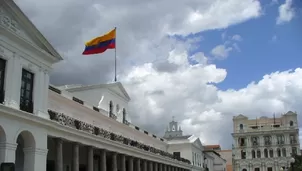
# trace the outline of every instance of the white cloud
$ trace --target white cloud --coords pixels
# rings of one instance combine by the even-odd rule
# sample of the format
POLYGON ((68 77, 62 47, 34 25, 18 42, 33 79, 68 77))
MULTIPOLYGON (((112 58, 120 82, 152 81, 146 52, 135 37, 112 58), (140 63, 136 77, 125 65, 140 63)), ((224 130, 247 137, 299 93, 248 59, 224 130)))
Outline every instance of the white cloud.
MULTIPOLYGON (((201 137, 205 143, 214 143, 223 142, 223 145, 231 145, 231 141, 230 134, 232 130, 232 116, 241 113, 253 118, 263 116, 267 116, 272 117, 274 113, 280 114, 289 111, 287 110, 301 111, 302 108, 300 104, 302 97, 301 93, 302 89, 302 69, 298 68, 292 71, 275 72, 264 76, 260 81, 251 83, 245 88, 237 90, 231 89, 224 91, 209 83, 214 83, 218 84, 226 78, 227 74, 225 70, 217 68, 213 65, 201 66, 203 65, 191 65, 184 63, 180 69, 172 73, 159 73, 150 64, 139 67, 133 67, 133 70, 125 76, 123 81, 133 98, 132 105, 135 111, 144 111, 138 116, 142 124, 152 127, 154 122, 158 120, 169 120, 173 116, 177 116, 178 121, 181 121, 182 127, 186 133, 193 133, 201 137), (141 96, 139 92, 151 92, 154 91, 161 91, 162 95, 155 95, 141 96), (152 98, 156 104, 143 100, 152 98), (230 140, 229 142, 225 142, 225 140, 230 140)), ((181 54, 180 58, 186 58, 186 54, 181 54)))
POLYGON ((218 45, 212 49, 211 52, 212 55, 219 59, 226 59, 224 58, 228 57, 229 53, 230 52, 234 49, 231 47, 227 47, 224 45, 218 45))
POLYGON ((279 17, 278 15, 276 23, 278 24, 282 24, 286 22, 288 22, 292 20, 295 14, 294 12, 294 8, 292 6, 292 0, 286 0, 285 3, 279 6, 279 17))
POLYGON ((237 41, 242 41, 242 37, 240 35, 236 34, 237 35, 233 35, 232 40, 237 41))

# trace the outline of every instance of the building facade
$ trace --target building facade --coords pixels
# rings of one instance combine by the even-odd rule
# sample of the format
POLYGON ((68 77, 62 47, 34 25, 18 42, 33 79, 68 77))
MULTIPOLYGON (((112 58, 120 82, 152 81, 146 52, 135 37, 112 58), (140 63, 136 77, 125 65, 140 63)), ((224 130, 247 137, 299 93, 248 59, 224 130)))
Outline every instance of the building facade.
POLYGON ((204 152, 207 156, 207 157, 214 161, 212 163, 208 161, 208 159, 205 160, 207 165, 208 165, 209 170, 213 169, 213 171, 226 171, 227 169, 227 162, 225 158, 220 154, 221 150, 221 149, 220 145, 206 145, 205 148, 204 152))
POLYGON ((226 171, 233 171, 232 162, 232 150, 219 150, 221 151, 217 151, 220 155, 222 158, 226 160, 226 171))
POLYGON ((250 119, 244 115, 240 115, 233 118, 233 129, 234 133, 232 134, 234 142, 233 153, 233 167, 237 171, 278 171, 286 168, 290 166, 290 159, 293 154, 299 154, 300 156, 299 130, 297 118, 297 114, 290 111, 280 117, 276 118, 261 117, 258 119, 250 119))
POLYGON ((49 86, 49 74, 53 64, 62 61, 61 57, 12 0, 1 0, 0 7, 0 163, 1 167, 15 167, 16 171, 109 171, 184 171, 191 170, 192 166, 189 160, 182 158, 175 158, 173 154, 169 153, 167 141, 152 134, 130 123, 130 118, 127 112, 127 103, 130 99, 120 83, 87 87, 83 86, 67 90, 49 86), (90 97, 89 93, 96 90, 104 94, 95 99, 85 97, 90 97))
POLYGON ((205 158, 203 151, 204 151, 204 147, 201 142, 199 138, 193 135, 183 135, 181 128, 176 121, 175 122, 174 119, 168 124, 164 137, 167 141, 168 145, 168 152, 173 153, 174 156, 178 158, 180 157, 184 158, 189 159, 191 164, 192 164, 192 170, 195 171, 201 171, 205 170, 204 163, 204 156, 205 158))

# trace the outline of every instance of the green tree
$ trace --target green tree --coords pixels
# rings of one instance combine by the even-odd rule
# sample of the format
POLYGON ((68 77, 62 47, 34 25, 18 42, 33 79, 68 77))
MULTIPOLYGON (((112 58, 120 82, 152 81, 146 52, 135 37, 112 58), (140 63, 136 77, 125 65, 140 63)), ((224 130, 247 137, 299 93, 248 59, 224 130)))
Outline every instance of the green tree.
MULTIPOLYGON (((302 171, 302 155, 295 155, 293 156, 295 160, 295 163, 293 165, 294 171, 302 171)), ((290 168, 289 171, 293 171, 291 169, 293 168, 290 168)))

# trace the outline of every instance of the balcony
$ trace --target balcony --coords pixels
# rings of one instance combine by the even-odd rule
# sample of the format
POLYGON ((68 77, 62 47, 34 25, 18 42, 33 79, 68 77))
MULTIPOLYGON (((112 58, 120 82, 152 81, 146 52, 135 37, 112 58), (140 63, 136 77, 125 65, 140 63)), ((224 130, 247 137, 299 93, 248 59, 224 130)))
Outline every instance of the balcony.
POLYGON ((297 140, 290 140, 290 144, 297 144, 298 143, 297 140))
POLYGON ((20 110, 30 113, 33 113, 33 102, 32 101, 24 100, 26 101, 21 101, 20 104, 20 110))
POLYGON ((5 92, 6 91, 2 90, 0 92, 0 103, 3 104, 4 102, 5 92))
POLYGON ((292 126, 290 127, 283 126, 279 127, 260 127, 257 129, 248 128, 240 130, 239 130, 235 133, 245 133, 249 132, 250 133, 254 133, 252 132, 256 133, 262 131, 260 132, 271 131, 278 131, 291 130, 298 129, 298 126, 292 126))

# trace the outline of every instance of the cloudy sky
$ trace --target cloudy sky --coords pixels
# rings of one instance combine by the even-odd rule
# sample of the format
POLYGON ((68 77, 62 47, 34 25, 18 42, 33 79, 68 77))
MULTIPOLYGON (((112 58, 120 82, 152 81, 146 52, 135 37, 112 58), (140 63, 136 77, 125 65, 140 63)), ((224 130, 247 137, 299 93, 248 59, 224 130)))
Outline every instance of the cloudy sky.
POLYGON ((92 84, 112 82, 114 77, 114 50, 109 50, 101 55, 89 56, 81 56, 85 42, 96 36, 102 35, 117 26, 118 78, 124 85, 132 99, 130 106, 132 121, 156 134, 162 135, 167 124, 173 117, 180 122, 185 133, 199 135, 203 143, 210 144, 220 143, 223 148, 231 148, 232 117, 241 113, 250 117, 268 116, 272 117, 275 112, 277 116, 290 110, 302 113, 302 87, 301 48, 302 38, 301 31, 302 3, 297 0, 195 0, 112 0, 108 1, 88 0, 15 0, 21 8, 61 54, 66 59, 55 66, 51 78, 51 82, 56 85, 71 84, 92 84))

